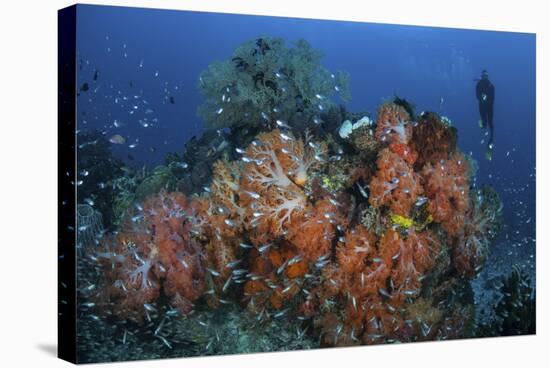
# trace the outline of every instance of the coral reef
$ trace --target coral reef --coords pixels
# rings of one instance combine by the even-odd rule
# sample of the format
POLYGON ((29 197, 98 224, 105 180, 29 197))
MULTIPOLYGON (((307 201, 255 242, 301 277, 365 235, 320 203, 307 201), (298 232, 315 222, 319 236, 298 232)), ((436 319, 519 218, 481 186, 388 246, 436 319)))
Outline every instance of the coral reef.
POLYGON ((347 87, 348 74, 340 72, 333 74, 321 66, 320 61, 322 57, 321 53, 315 50, 304 40, 297 41, 293 47, 287 48, 281 38, 262 37, 245 43, 236 49, 230 60, 212 63, 201 75, 199 81, 199 88, 207 100, 199 107, 198 114, 212 127, 222 127, 268 123, 274 124, 277 119, 293 124, 300 120, 308 122, 332 106, 331 95, 338 92, 344 100, 350 99, 347 87))
MULTIPOLYGON (((260 37, 245 42, 224 60, 212 62, 198 77, 197 86, 204 99, 196 111, 204 123, 204 131, 183 144, 180 152, 168 154, 158 166, 128 167, 111 156, 111 144, 119 144, 116 154, 134 146, 133 155, 150 163, 175 141, 157 142, 161 135, 137 136, 130 121, 141 122, 134 113, 153 111, 156 98, 134 87, 130 94, 111 86, 105 96, 133 115, 126 128, 111 132, 112 125, 103 121, 104 132, 78 133, 77 216, 77 267, 78 360, 85 362, 290 350, 324 347, 441 340, 478 336, 515 335, 535 332, 535 284, 517 267, 506 279, 494 275, 498 262, 481 272, 489 259, 501 259, 491 251, 503 224, 503 204, 497 192, 476 179, 477 163, 458 146, 458 132, 449 119, 434 112, 416 112, 413 103, 398 96, 389 97, 375 110, 348 112, 345 104, 350 98, 347 73, 326 70, 322 54, 303 40, 288 45, 282 38, 260 37), (499 284, 490 290, 501 298, 488 299, 485 274, 499 284), (147 152, 158 152, 150 157, 138 157, 147 152), (116 133, 110 144, 104 137, 116 133), (136 104, 127 110, 126 99, 136 104)), ((180 85, 162 79, 165 106, 173 109, 175 91, 180 85)), ((520 254, 531 240, 509 232, 506 238, 520 254)))
MULTIPOLYGON (((409 103, 401 99, 380 105, 374 126, 370 120, 338 138, 324 132, 299 131, 281 123, 266 131, 250 130, 236 140, 217 132, 220 142, 213 156, 177 173, 185 157, 173 156, 168 164, 143 177, 134 187, 117 232, 105 237, 95 257, 103 271, 101 289, 93 298, 97 306, 108 310, 120 320, 141 324, 175 314, 183 317, 178 323, 193 332, 198 327, 194 316, 211 314, 214 309, 246 312, 243 321, 271 326, 295 323, 323 346, 339 346, 447 339, 471 335, 474 309, 468 280, 480 270, 501 224, 502 204, 496 192, 488 187, 471 191, 472 161, 456 147, 456 132, 433 113, 420 114, 418 123, 412 121, 414 110, 409 103), (165 191, 173 190, 176 181, 189 183, 187 194, 165 191), (205 174, 191 180, 195 170, 205 174)), ((234 123, 256 125, 264 119, 261 115, 284 84, 295 93, 301 86, 287 83, 307 84, 310 89, 299 90, 307 104, 313 104, 311 94, 325 93, 323 81, 318 87, 305 71, 289 73, 292 68, 282 66, 282 60, 313 51, 301 44, 301 51, 285 49, 280 41, 262 38, 241 47, 232 61, 211 66, 202 78, 208 99, 221 92, 233 102, 210 123, 226 125, 234 118, 234 123), (232 93, 238 88, 258 88, 253 104, 248 92, 232 93), (260 62, 270 65, 259 78, 260 62), (276 56, 270 51, 283 49, 286 56, 276 56), (232 115, 246 111, 248 117, 232 115), (223 78, 227 74, 239 83, 223 78), (240 109, 231 113, 229 106, 240 109)), ((195 333, 190 344, 203 353, 227 352, 212 336, 207 323, 201 320, 203 329, 195 333)), ((165 347, 180 339, 182 332, 174 331, 171 341, 164 335, 154 335, 165 347)), ((222 108, 218 98, 206 101, 205 109, 222 108)), ((311 72, 318 58, 303 67, 311 72)))

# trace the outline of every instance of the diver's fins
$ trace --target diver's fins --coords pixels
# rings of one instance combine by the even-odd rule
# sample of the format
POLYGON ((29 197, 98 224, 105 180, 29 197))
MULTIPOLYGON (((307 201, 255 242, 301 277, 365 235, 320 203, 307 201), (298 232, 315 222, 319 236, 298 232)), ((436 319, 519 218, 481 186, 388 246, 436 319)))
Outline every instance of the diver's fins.
POLYGON ((478 121, 478 123, 480 128, 481 128, 485 127, 483 126, 483 122, 480 118, 478 121))

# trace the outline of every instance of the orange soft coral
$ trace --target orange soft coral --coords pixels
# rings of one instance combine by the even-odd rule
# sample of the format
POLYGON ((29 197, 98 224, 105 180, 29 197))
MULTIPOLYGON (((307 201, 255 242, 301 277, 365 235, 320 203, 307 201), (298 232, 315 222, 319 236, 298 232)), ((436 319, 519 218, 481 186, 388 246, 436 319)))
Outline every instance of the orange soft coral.
POLYGON ((391 299, 398 300, 404 300, 411 297, 417 297, 420 293, 421 282, 426 272, 430 270, 434 263, 436 255, 439 251, 439 243, 433 234, 427 231, 419 233, 413 230, 409 231, 405 238, 392 230, 386 233, 381 242, 381 251, 385 254, 384 248, 388 249, 389 253, 382 258, 385 259, 391 255, 391 259, 395 261, 392 267, 391 283, 394 293, 391 299), (385 240, 389 243, 384 244, 385 240))
POLYGON ((412 165, 416 162, 418 155, 415 149, 411 148, 409 145, 399 142, 394 142, 389 145, 390 150, 398 155, 409 164, 412 165))
POLYGON ((257 240, 261 242, 271 235, 280 235, 284 230, 284 226, 292 220, 292 216, 304 210, 306 203, 306 198, 300 186, 292 180, 296 178, 298 167, 298 163, 303 157, 303 142, 277 130, 271 132, 260 134, 257 138, 248 148, 243 158, 247 163, 243 171, 240 204, 243 208, 247 208, 246 216, 247 220, 247 228, 260 235, 257 240))
POLYGON ((239 205, 240 181, 241 169, 237 163, 220 160, 214 164, 212 180, 208 193, 201 199, 207 208, 202 231, 203 238, 206 243, 206 248, 208 263, 208 269, 212 280, 208 294, 208 303, 212 306, 216 306, 231 282, 231 268, 227 266, 237 260, 244 223, 245 210, 239 205))
POLYGON ((132 256, 135 245, 124 236, 106 236, 101 243, 102 251, 95 254, 102 268, 102 280, 96 302, 99 307, 105 309, 109 308, 110 313, 122 320, 127 319, 136 322, 141 323, 148 312, 145 306, 155 302, 159 296, 161 287, 158 279, 152 268, 152 264, 139 257, 132 256))
POLYGON ((206 238, 220 240, 237 237, 242 230, 245 211, 238 203, 240 187, 239 185, 240 175, 239 168, 236 163, 232 163, 219 160, 214 165, 212 182, 209 188, 209 195, 202 199, 207 207, 205 222, 209 225, 203 228, 206 238))
POLYGON ((288 243, 284 243, 279 247, 270 246, 259 250, 253 249, 250 255, 250 271, 247 275, 248 280, 245 284, 244 293, 245 299, 248 304, 248 310, 257 313, 264 313, 266 308, 281 309, 287 301, 293 298, 301 289, 302 279, 308 268, 307 264, 297 253, 295 248, 288 243))
POLYGON ((344 272, 351 274, 363 271, 366 261, 376 250, 376 236, 363 226, 358 226, 347 231, 345 235, 338 244, 336 255, 337 261, 344 272))
POLYGON ((456 152, 447 160, 441 160, 436 164, 426 164, 422 171, 422 175, 424 179, 425 194, 429 200, 428 209, 435 222, 439 222, 442 226, 450 235, 457 236, 464 226, 466 215, 470 207, 469 186, 469 165, 462 153, 456 152))
POLYGON ((302 187, 307 179, 309 170, 323 161, 324 148, 315 144, 306 136, 308 143, 307 148, 301 139, 295 138, 289 132, 284 133, 278 130, 273 131, 259 135, 246 150, 243 159, 246 163, 242 174, 240 198, 240 206, 246 209, 246 228, 250 231, 252 241, 258 245, 270 238, 282 235, 295 216, 303 214, 307 203, 307 199, 302 187))
POLYGON ((412 165, 416 161, 418 154, 415 148, 410 145, 413 131, 413 124, 410 120, 410 116, 403 107, 392 103, 386 103, 379 107, 376 124, 375 137, 380 143, 388 144, 391 151, 399 156, 408 163, 412 165))
POLYGON ((315 205, 309 205, 304 213, 297 217, 295 221, 287 227, 287 232, 285 238, 297 248, 299 252, 306 261, 314 261, 320 257, 330 253, 333 239, 335 238, 336 226, 345 222, 336 205, 330 202, 328 198, 316 202, 315 205))
POLYGON ((324 152, 325 148, 317 145, 310 141, 309 135, 306 135, 306 140, 307 146, 305 146, 303 140, 295 137, 289 132, 284 132, 277 129, 272 131, 258 135, 256 140, 248 147, 243 157, 243 161, 250 163, 245 170, 250 180, 256 187, 259 191, 263 187, 275 186, 281 188, 288 188, 292 191, 292 184, 302 186, 306 183, 309 169, 318 164, 321 160, 321 156, 324 152))
POLYGON ((419 175, 413 171, 412 167, 400 156, 396 154, 386 147, 379 154, 377 162, 378 170, 370 183, 370 194, 369 203, 375 207, 388 206, 393 213, 408 217, 412 206, 416 201, 418 196, 423 193, 419 175))
POLYGON ((212 178, 212 182, 210 186, 210 203, 212 207, 210 210, 210 215, 221 215, 226 220, 230 220, 236 225, 228 228, 230 228, 231 234, 238 230, 242 223, 244 215, 244 210, 238 203, 240 188, 240 168, 236 162, 231 162, 220 160, 214 163, 212 178))
POLYGON ((141 316, 154 308, 148 304, 155 302, 161 288, 170 299, 173 306, 179 308, 181 313, 188 313, 192 308, 194 302, 204 293, 205 285, 204 251, 193 234, 199 232, 197 218, 201 218, 194 203, 188 201, 184 195, 177 193, 163 193, 149 199, 141 206, 137 205, 138 212, 126 219, 123 226, 114 239, 107 240, 114 249, 98 254, 98 258, 105 260, 107 272, 111 272, 111 283, 117 290, 109 289, 107 298, 117 307, 117 314, 124 316, 141 316), (116 272, 108 271, 109 267, 116 272))
POLYGON ((386 103, 379 107, 377 116, 376 125, 375 136, 380 142, 393 143, 399 143, 408 144, 412 136, 412 126, 410 121, 410 117, 406 110, 401 106, 391 103, 386 103))
POLYGON ((374 276, 378 280, 384 280, 389 271, 389 276, 386 283, 379 283, 377 293, 369 293, 363 296, 363 304, 368 302, 369 308, 365 310, 363 342, 369 344, 387 341, 408 341, 412 334, 412 329, 405 319, 403 314, 407 302, 418 297, 421 291, 421 280, 433 265, 438 251, 438 243, 432 234, 427 232, 419 233, 411 231, 405 237, 392 230, 388 230, 379 243, 379 255, 376 268, 365 271, 369 280, 374 276))

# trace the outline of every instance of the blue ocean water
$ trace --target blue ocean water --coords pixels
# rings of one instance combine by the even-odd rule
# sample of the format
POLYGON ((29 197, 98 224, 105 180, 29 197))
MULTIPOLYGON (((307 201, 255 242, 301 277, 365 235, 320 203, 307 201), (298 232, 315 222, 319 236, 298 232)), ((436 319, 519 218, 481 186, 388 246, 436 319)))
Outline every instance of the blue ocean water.
POLYGON ((415 104, 418 111, 434 111, 449 118, 458 130, 458 144, 462 151, 471 155, 478 163, 476 186, 489 184, 497 190, 504 204, 504 228, 493 249, 485 269, 474 283, 474 291, 480 293, 482 281, 508 273, 513 265, 519 265, 535 280, 536 168, 535 35, 531 34, 287 18, 80 5, 77 14, 77 43, 78 87, 88 83, 89 90, 78 98, 78 129, 82 132, 97 130, 107 137, 117 134, 124 138, 124 143, 111 146, 114 155, 131 167, 145 166, 151 169, 162 163, 167 153, 182 152, 185 143, 204 131, 204 123, 197 114, 197 108, 204 100, 197 87, 200 74, 212 61, 229 59, 236 48, 246 41, 260 37, 281 37, 289 44, 300 39, 306 39, 313 48, 323 52, 322 65, 331 71, 342 70, 350 74, 351 101, 345 105, 348 111, 375 111, 382 102, 397 95, 415 104), (488 138, 478 125, 479 113, 474 88, 482 70, 487 70, 495 89, 494 121, 495 131, 493 159, 489 161, 484 157, 488 138))

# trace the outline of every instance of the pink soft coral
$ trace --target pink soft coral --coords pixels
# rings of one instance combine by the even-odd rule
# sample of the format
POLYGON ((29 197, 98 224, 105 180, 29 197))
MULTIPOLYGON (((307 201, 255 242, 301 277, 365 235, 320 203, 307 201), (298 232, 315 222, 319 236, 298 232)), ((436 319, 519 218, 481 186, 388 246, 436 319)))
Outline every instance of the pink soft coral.
POLYGON ((124 318, 139 320, 154 308, 149 304, 157 301, 161 287, 171 300, 172 305, 179 309, 181 313, 187 313, 193 308, 193 302, 201 296, 205 287, 204 252, 192 234, 198 231, 196 220, 199 216, 193 203, 188 201, 184 195, 177 193, 161 193, 157 197, 149 198, 141 208, 138 204, 139 212, 126 219, 122 228, 115 237, 106 239, 104 243, 108 251, 98 254, 104 264, 108 282, 103 297, 117 307, 115 313, 124 318))

